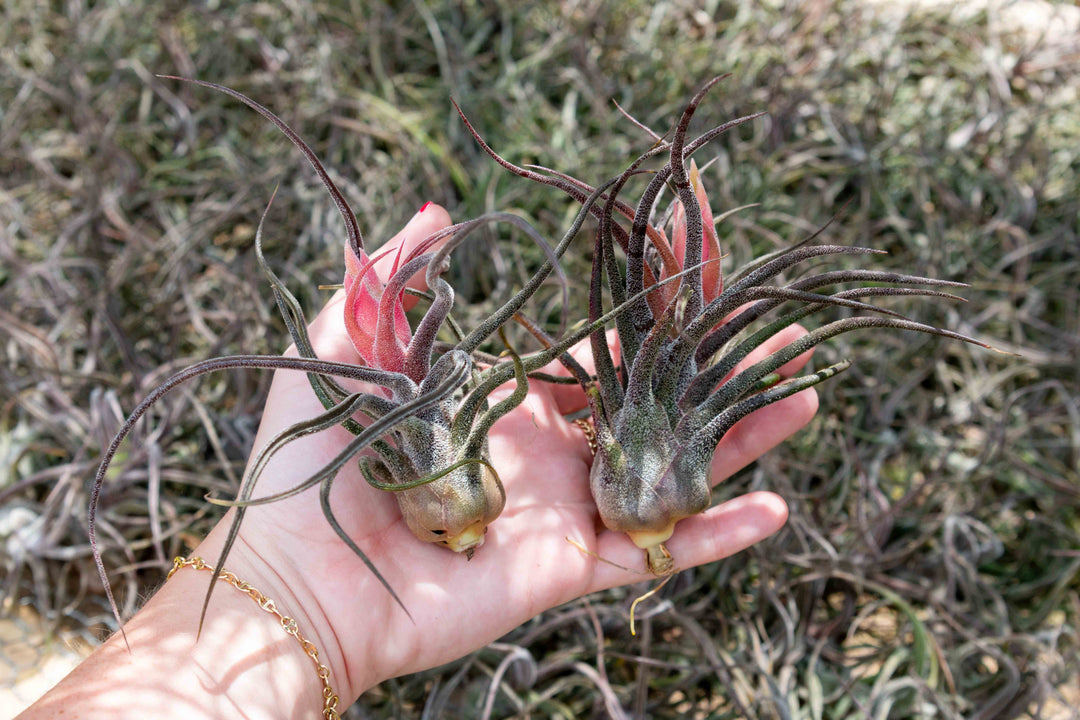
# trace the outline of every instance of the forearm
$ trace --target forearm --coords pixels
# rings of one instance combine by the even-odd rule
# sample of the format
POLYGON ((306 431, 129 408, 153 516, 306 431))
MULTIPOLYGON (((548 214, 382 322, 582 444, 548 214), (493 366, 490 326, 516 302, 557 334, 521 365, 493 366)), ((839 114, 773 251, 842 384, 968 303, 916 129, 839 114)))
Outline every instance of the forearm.
MULTIPOLYGON (((124 626, 131 649, 130 654, 118 632, 17 720, 63 717, 84 720, 100 718, 319 718, 323 707, 323 687, 315 665, 296 638, 287 634, 276 616, 263 610, 249 595, 219 580, 200 637, 195 641, 200 611, 211 573, 184 567, 124 626)), ((326 663, 322 641, 314 634, 306 617, 292 605, 296 602, 278 580, 237 556, 236 564, 230 558, 229 569, 274 600, 280 612, 297 620, 299 631, 318 648, 321 662, 326 663)), ((216 562, 217 544, 213 535, 199 550, 208 562, 216 562)), ((338 707, 341 711, 350 698, 344 698, 338 707)))

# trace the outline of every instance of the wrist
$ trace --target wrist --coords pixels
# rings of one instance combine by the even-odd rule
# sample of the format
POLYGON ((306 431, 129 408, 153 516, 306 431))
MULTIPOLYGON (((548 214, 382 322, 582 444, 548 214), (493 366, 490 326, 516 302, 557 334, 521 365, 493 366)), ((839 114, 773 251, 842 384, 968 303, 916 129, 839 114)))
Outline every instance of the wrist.
MULTIPOLYGON (((125 626, 127 648, 122 634, 116 633, 25 714, 26 720, 54 717, 75 707, 85 720, 146 717, 189 719, 230 717, 247 718, 318 718, 324 706, 322 684, 312 661, 272 614, 263 611, 250 594, 222 582, 217 586, 200 634, 198 630, 199 616, 210 573, 186 567, 171 577, 125 626)), ((236 563, 237 572, 257 576, 244 562, 236 563)))
MULTIPOLYGON (((245 520, 244 527, 231 548, 206 610, 205 629, 218 609, 219 602, 234 604, 239 597, 247 606, 247 611, 275 628, 278 642, 290 641, 289 649, 305 661, 305 679, 323 695, 326 684, 339 696, 339 713, 358 696, 360 691, 354 691, 345 651, 319 598, 318 588, 309 585, 310 572, 293 562, 291 555, 278 553, 281 538, 261 540, 255 525, 245 520), (240 580, 238 584, 229 583, 231 577, 240 580), (327 675, 327 683, 321 679, 327 675)), ((216 567, 231 516, 231 512, 189 557, 199 557, 207 566, 216 567)), ((212 574, 208 569, 198 573, 192 569, 183 569, 178 572, 195 574, 198 579, 197 605, 201 609, 212 574)))

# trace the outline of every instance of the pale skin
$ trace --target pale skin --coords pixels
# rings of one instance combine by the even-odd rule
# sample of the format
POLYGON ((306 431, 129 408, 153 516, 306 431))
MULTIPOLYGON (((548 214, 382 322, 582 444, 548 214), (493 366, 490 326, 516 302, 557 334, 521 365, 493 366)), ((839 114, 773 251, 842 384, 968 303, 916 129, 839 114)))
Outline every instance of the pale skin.
MULTIPOLYGON (((544 610, 589 593, 648 578, 601 561, 572 545, 566 537, 620 566, 644 571, 644 553, 625 536, 601 526, 587 486, 591 455, 581 431, 561 417, 586 405, 580 388, 532 382, 526 402, 495 425, 490 434, 491 458, 507 491, 506 507, 471 560, 415 539, 402 520, 394 497, 367 486, 354 463, 338 473, 331 500, 340 522, 381 571, 409 608, 411 620, 324 521, 315 488, 285 501, 251 509, 226 567, 274 600, 319 650, 342 709, 382 680, 446 663, 489 643, 544 610)), ((252 599, 222 582, 216 587, 202 635, 196 644, 195 631, 210 573, 182 568, 125 625, 131 653, 117 633, 19 718, 318 718, 322 708, 322 686, 312 661, 252 599)), ((788 512, 782 497, 754 491, 680 522, 668 546, 681 568, 723 559, 767 537, 783 526, 788 512)), ((817 410, 817 398, 812 388, 746 417, 722 439, 713 459, 713 482, 719 483, 804 426, 817 410)), ((277 455, 261 479, 257 496, 290 488, 316 471, 352 437, 345 429, 335 428, 293 443, 277 455)), ((280 430, 323 410, 302 372, 276 372, 255 445, 259 447, 280 430)), ((346 335, 339 293, 310 325, 312 342, 321 359, 360 362, 346 335)), ((390 242, 408 247, 450 222, 445 209, 429 204, 390 242)), ((227 516, 193 553, 216 565, 227 526, 227 516)), ((796 326, 780 334, 747 359, 752 363, 805 332, 796 326)), ((780 374, 793 375, 809 360, 809 353, 783 367, 780 374)), ((587 363, 587 348, 574 354, 587 363)))

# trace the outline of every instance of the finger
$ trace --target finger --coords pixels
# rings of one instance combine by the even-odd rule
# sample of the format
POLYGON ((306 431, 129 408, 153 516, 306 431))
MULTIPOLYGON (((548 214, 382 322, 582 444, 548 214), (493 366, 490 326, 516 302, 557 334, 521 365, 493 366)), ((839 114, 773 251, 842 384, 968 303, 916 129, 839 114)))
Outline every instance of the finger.
MULTIPOLYGON (((759 491, 738 497, 679 522, 673 535, 665 544, 675 560, 676 568, 683 569, 715 561, 732 555, 770 536, 786 523, 788 513, 785 501, 774 493, 759 491)), ((645 553, 623 533, 605 531, 600 535, 596 550, 599 556, 628 568, 645 570, 645 553)), ((644 580, 652 577, 649 572, 635 573, 601 562, 596 567, 590 592, 644 580)))
MULTIPOLYGON (((551 384, 551 392, 560 413, 566 415, 580 410, 588 406, 583 389, 578 384, 551 384)), ((587 338, 575 345, 570 351, 570 355, 575 358, 592 377, 596 372, 590 342, 587 338)), ((606 338, 616 367, 619 361, 619 347, 617 331, 613 329, 606 332, 606 338)), ((563 377, 571 377, 570 372, 556 359, 543 368, 544 372, 563 377)))
MULTIPOLYGON (((315 319, 310 323, 309 336, 317 355, 323 359, 362 365, 362 360, 349 340, 344 319, 345 292, 340 290, 331 297, 315 319)), ((376 251, 375 255, 382 256, 375 263, 375 270, 382 282, 387 282, 399 250, 403 258, 428 237, 451 224, 450 216, 444 208, 433 203, 426 203, 409 221, 403 229, 376 251)), ((422 272, 413 276, 406 286, 423 291, 428 289, 422 272)), ((405 294, 403 301, 405 309, 409 309, 417 302, 417 298, 405 294)))
MULTIPOLYGON (((799 325, 792 325, 780 331, 752 351, 725 377, 724 381, 749 367, 807 334, 806 329, 799 325)), ((587 404, 582 389, 576 385, 552 385, 552 392, 561 413, 567 414, 582 410, 587 404)), ((591 374, 595 374, 595 365, 592 358, 590 343, 586 340, 574 346, 569 353, 591 374)), ((800 371, 809 361, 813 353, 812 348, 780 367, 777 372, 784 378, 791 377, 800 371)), ((608 345, 611 349, 615 365, 619 363, 618 334, 614 329, 607 332, 608 345)), ((560 362, 554 361, 542 370, 560 376, 571 376, 560 362)))
MULTIPOLYGON (((725 377, 724 381, 738 373, 750 367, 802 337, 808 334, 807 330, 798 324, 786 327, 778 332, 752 351, 748 356, 738 363, 733 371, 725 377)), ((813 353, 813 348, 807 351, 780 367, 777 371, 782 378, 788 378, 799 372, 809 361, 813 353)))
MULTIPOLYGON (((345 325, 344 307, 345 295, 344 290, 339 290, 331 296, 317 316, 309 323, 308 330, 309 339, 316 354, 320 359, 353 364, 364 364, 348 336, 345 325)), ((290 347, 286 354, 296 355, 295 347, 290 347)))
MULTIPOLYGON (((375 269, 382 283, 388 281, 399 253, 403 259, 423 241, 433 234, 451 225, 450 214, 441 206, 429 201, 413 216, 401 231, 379 248, 376 254, 383 257, 375 263, 375 269)), ((407 282, 407 287, 420 291, 428 290, 423 272, 418 272, 407 282)), ((406 294, 403 298, 404 309, 409 310, 416 304, 417 298, 406 294)), ((432 250, 438 249, 436 245, 432 250)))
MULTIPOLYGON (((818 398, 815 390, 810 388, 788 398, 755 411, 737 423, 721 439, 714 453, 711 468, 711 481, 714 486, 749 464, 808 424, 818 410, 818 398)), ((729 374, 729 378, 807 334, 806 330, 797 324, 779 332, 753 351, 729 374)), ((813 348, 780 367, 777 372, 785 378, 795 375, 806 365, 813 353, 813 348)))
POLYGON ((818 397, 814 388, 809 388, 785 399, 757 410, 736 423, 721 439, 714 453, 711 466, 712 485, 717 484, 756 460, 767 451, 778 445, 810 422, 818 408, 818 397))
POLYGON ((680 522, 674 535, 666 544, 675 559, 677 568, 688 568, 726 558, 769 537, 783 527, 787 520, 788 510, 785 500, 774 492, 758 491, 740 496, 680 522))
MULTIPOLYGON (((276 371, 274 376, 259 432, 262 436, 265 430, 274 432, 298 420, 314 416, 323 410, 322 404, 312 390, 306 373, 294 371, 276 371), (266 420, 271 417, 293 419, 289 422, 270 423, 266 420)), ((345 290, 338 290, 332 295, 318 315, 308 324, 308 338, 317 357, 321 360, 358 365, 364 364, 347 335, 344 320, 345 290)), ((299 356, 296 345, 291 345, 284 354, 288 356, 299 356)), ((338 382, 343 382, 359 390, 362 384, 338 378, 338 382)), ((260 447, 258 440, 255 447, 260 447)))

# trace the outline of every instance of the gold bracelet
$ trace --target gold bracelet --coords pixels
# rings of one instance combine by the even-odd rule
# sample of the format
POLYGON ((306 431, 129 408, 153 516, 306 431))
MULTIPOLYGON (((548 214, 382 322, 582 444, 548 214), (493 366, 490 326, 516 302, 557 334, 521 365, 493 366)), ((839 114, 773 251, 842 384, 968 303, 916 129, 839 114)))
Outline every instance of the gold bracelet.
POLYGON ((573 422, 583 433, 588 444, 591 454, 595 457, 598 447, 595 427, 589 419, 578 418, 573 422))
MULTIPOLYGON (((295 620, 282 614, 277 608, 273 600, 265 596, 258 590, 229 571, 223 569, 220 578, 252 598, 263 610, 276 616, 285 632, 296 638, 305 654, 309 656, 315 664, 317 674, 323 686, 324 705, 322 715, 327 720, 341 720, 337 709, 339 698, 332 688, 329 681, 330 669, 319 661, 319 653, 315 645, 301 635, 295 620)), ((191 567, 197 570, 215 571, 214 567, 206 563, 198 556, 186 559, 177 555, 172 569, 167 576, 167 580, 183 567, 191 567)))

